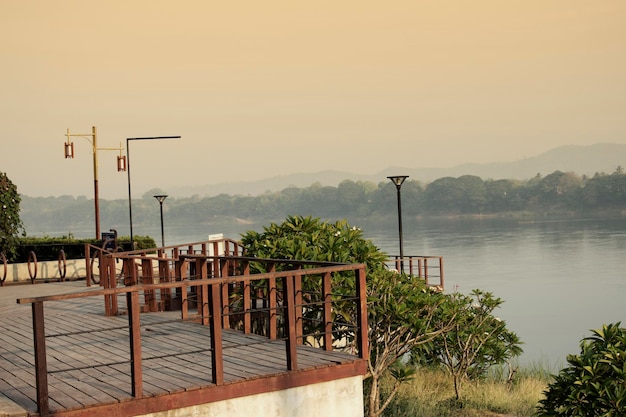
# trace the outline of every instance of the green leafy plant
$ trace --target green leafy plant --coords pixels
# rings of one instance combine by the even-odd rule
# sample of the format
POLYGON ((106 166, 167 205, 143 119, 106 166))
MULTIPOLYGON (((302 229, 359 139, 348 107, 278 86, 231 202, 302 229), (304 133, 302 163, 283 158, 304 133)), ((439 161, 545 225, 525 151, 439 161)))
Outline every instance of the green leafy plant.
POLYGON ((455 320, 451 329, 439 335, 428 345, 415 351, 415 360, 441 364, 448 372, 453 379, 456 402, 460 400, 460 393, 465 380, 482 378, 491 366, 503 364, 522 353, 521 342, 515 333, 507 329, 505 322, 496 317, 493 313, 504 302, 499 298, 494 297, 492 293, 476 289, 468 296, 457 293, 450 296, 450 302, 446 305, 454 311, 455 320))
POLYGON ((379 416, 390 404, 402 383, 412 379, 416 371, 416 367, 405 359, 416 347, 426 344, 453 327, 455 318, 455 310, 449 307, 450 297, 428 288, 422 280, 392 271, 382 271, 378 273, 368 275, 368 288, 369 294, 368 313, 370 356, 368 365, 369 373, 366 388, 367 401, 366 408, 367 416, 379 416), (381 394, 381 382, 386 375, 393 379, 393 385, 383 398, 381 394))
MULTIPOLYGON (((29 253, 32 251, 36 253, 38 261, 57 260, 59 255, 59 251, 63 250, 67 259, 79 259, 85 257, 84 248, 86 243, 99 247, 102 245, 102 240, 93 238, 79 239, 74 238, 70 232, 69 236, 55 237, 46 236, 40 237, 27 236, 16 239, 17 245, 13 262, 27 262, 29 253)), ((156 243, 153 237, 147 236, 134 236, 137 249, 143 249, 156 248, 156 243)), ((118 245, 125 250, 130 250, 130 236, 120 236, 117 241, 118 245)))
MULTIPOLYGON (((289 216, 282 224, 270 224, 262 233, 251 231, 243 235, 241 241, 245 249, 245 255, 273 259, 286 259, 367 264, 368 318, 369 328, 368 333, 370 353, 365 389, 366 401, 366 412, 369 417, 380 416, 398 390, 399 385, 413 377, 415 369, 403 359, 416 345, 427 342, 445 330, 451 328, 453 317, 443 313, 452 311, 441 306, 447 302, 448 297, 428 289, 423 280, 388 270, 385 265, 388 256, 379 250, 371 241, 363 237, 363 233, 358 227, 351 227, 344 219, 330 224, 313 217, 289 216), (388 375, 395 381, 392 391, 384 394, 380 391, 380 381, 388 375)), ((355 281, 349 277, 339 274, 334 279, 333 292, 339 301, 344 294, 355 293, 355 281)), ((347 321, 355 314, 352 307, 336 303, 333 313, 340 321, 343 317, 347 321)), ((304 288, 313 292, 315 288, 304 288)))
POLYGON ((593 330, 591 336, 581 340, 581 354, 567 356, 568 366, 560 371, 544 393, 545 397, 540 402, 537 415, 543 416, 626 416, 626 328, 621 328, 619 323, 603 325, 601 329, 593 330))
POLYGON ((356 227, 350 226, 346 220, 340 220, 332 223, 308 216, 290 216, 281 224, 273 223, 263 228, 263 232, 249 231, 242 236, 241 242, 247 254, 261 258, 278 259, 286 259, 350 263, 365 263, 370 270, 382 268, 388 256, 379 250, 370 240, 364 239, 362 230, 356 227))
POLYGON ((21 200, 16 187, 7 176, 4 172, 0 172, 0 253, 4 253, 6 257, 10 260, 15 256, 16 249, 18 244, 17 240, 20 234, 24 234, 24 228, 20 216, 20 204, 21 200))

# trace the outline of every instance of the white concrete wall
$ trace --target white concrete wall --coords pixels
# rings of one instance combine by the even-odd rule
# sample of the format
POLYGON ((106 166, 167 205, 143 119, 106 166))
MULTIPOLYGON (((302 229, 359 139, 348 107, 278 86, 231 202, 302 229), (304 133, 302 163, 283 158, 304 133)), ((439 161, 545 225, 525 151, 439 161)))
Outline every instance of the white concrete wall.
POLYGON ((236 416, 271 417, 363 417, 363 405, 362 376, 357 376, 274 392, 254 395, 195 406, 144 415, 143 417, 213 417, 236 416))
MULTIPOLYGON (((17 282, 30 281, 30 276, 28 267, 28 263, 9 263, 7 271, 6 283, 17 282)), ((60 278, 58 265, 58 261, 38 261, 36 279, 56 279, 60 278)), ((78 259, 76 260, 67 260, 66 265, 66 279, 84 278, 86 276, 85 259, 78 259)), ((4 271, 4 267, 0 262, 0 278, 2 278, 4 271)), ((34 262, 31 262, 30 269, 34 275, 35 269, 34 262)))
MULTIPOLYGON (((30 281, 31 278, 29 272, 28 263, 7 263, 7 270, 6 283, 23 282, 30 281)), ((60 279, 58 261, 38 261, 36 279, 60 279)), ((66 261, 66 279, 84 279, 86 276, 85 259, 73 259, 66 261)), ((4 266, 0 262, 0 280, 4 274, 4 266)), ((30 269, 34 275, 35 269, 34 262, 31 262, 30 269)), ((122 266, 122 262, 120 262, 115 266, 120 273, 122 266)))

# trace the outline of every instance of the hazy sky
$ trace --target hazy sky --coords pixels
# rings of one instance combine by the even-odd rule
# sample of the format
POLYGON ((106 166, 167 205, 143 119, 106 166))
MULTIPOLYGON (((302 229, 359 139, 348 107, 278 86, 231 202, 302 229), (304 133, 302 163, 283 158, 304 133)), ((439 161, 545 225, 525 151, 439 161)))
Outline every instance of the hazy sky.
MULTIPOLYGON (((91 146, 86 139, 74 138, 76 159, 65 161, 62 150, 67 127, 71 133, 88 133, 97 126, 99 147, 119 147, 129 137, 181 135, 182 140, 130 142, 133 198, 156 186, 167 192, 179 184, 199 184, 258 179, 276 175, 332 169, 371 174, 391 166, 418 167, 446 167, 468 162, 512 161, 567 144, 626 143, 626 0, 502 0, 278 1, 42 0, 38 1, 0 0, 0 94, 0 171, 6 172, 21 193, 29 196, 70 195, 94 196, 91 146)), ((101 198, 123 198, 128 193, 126 173, 116 172, 116 151, 98 151, 101 198)))

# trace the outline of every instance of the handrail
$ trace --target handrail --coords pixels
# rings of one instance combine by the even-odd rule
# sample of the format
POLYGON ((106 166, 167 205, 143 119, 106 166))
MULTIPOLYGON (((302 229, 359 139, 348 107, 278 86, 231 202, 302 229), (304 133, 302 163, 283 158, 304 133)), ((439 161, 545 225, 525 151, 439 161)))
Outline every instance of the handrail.
POLYGON ((443 256, 406 256, 402 257, 396 255, 389 261, 398 271, 405 272, 409 275, 423 279, 428 286, 435 287, 440 291, 444 291, 444 277, 443 256), (431 260, 435 261, 435 266, 431 261, 431 260), (404 267, 404 271, 400 270, 404 267))
MULTIPOLYGON (((253 291, 264 291, 265 312, 267 324, 265 335, 268 339, 284 338, 288 371, 298 370, 297 346, 306 343, 312 336, 324 350, 334 350, 333 344, 348 338, 353 341, 359 358, 368 359, 366 278, 364 264, 344 264, 322 265, 312 262, 235 257, 231 256, 219 257, 197 254, 182 255, 176 262, 175 272, 180 273, 171 282, 140 284, 135 261, 144 256, 139 254, 134 257, 126 253, 105 255, 112 260, 114 256, 124 259, 124 277, 135 284, 127 287, 111 288, 59 295, 22 298, 16 301, 20 304, 32 304, 33 334, 35 356, 37 404, 40 415, 49 413, 46 337, 44 329, 44 303, 97 296, 113 297, 125 294, 128 313, 131 386, 131 398, 143 398, 142 355, 140 321, 140 291, 147 296, 160 291, 162 295, 172 291, 179 291, 181 298, 181 321, 190 319, 188 292, 195 291, 198 299, 196 320, 209 327, 211 348, 212 371, 211 382, 217 385, 224 384, 222 329, 238 327, 245 333, 252 332, 251 322, 258 311, 252 301, 257 295, 253 291), (354 295, 343 297, 333 293, 333 277, 348 273, 354 275, 356 285, 354 295), (352 316, 356 318, 355 323, 339 323, 344 333, 338 333, 337 323, 333 323, 332 308, 339 308, 336 303, 352 301, 352 316), (316 312, 315 316, 321 318, 319 326, 305 323, 308 319, 302 312, 316 312), (267 272, 251 273, 250 262, 262 264, 267 272), (236 308, 231 303, 234 295, 240 296, 244 303, 236 308), (282 332, 277 331, 280 324, 282 332)), ((153 263, 153 258, 141 262, 153 263)))

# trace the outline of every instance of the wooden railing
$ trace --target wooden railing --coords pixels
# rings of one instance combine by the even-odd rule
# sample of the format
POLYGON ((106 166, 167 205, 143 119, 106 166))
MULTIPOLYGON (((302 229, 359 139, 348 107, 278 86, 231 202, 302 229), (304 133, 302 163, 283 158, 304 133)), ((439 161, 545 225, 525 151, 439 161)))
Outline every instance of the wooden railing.
POLYGON ((124 278, 130 286, 118 288, 114 286, 80 293, 19 299, 18 304, 32 304, 34 349, 36 372, 36 387, 38 411, 41 416, 49 413, 46 337, 44 326, 44 303, 102 295, 108 303, 105 308, 110 314, 112 301, 125 294, 129 331, 128 349, 130 353, 131 397, 143 398, 143 387, 140 312, 160 305, 152 301, 174 301, 178 296, 182 320, 194 320, 209 326, 212 368, 211 383, 218 385, 224 384, 224 369, 222 339, 222 329, 238 329, 245 333, 254 332, 265 335, 267 339, 285 339, 287 370, 294 371, 298 370, 297 345, 307 344, 327 350, 338 348, 351 351, 363 359, 368 359, 366 279, 364 264, 338 264, 259 259, 234 256, 213 256, 189 250, 187 254, 179 254, 174 263, 174 273, 170 274, 169 264, 173 260, 136 253, 106 254, 107 262, 115 262, 115 257, 124 261, 124 278), (147 279, 156 280, 148 271, 154 271, 153 263, 158 263, 158 270, 170 281, 155 283, 141 283, 147 279), (355 284, 350 294, 345 291, 345 279, 354 280, 355 284), (341 308, 347 314, 332 314, 341 308), (353 317, 353 322, 346 321, 344 317, 353 317))
MULTIPOLYGON (((122 280, 126 286, 132 283, 153 284, 157 282, 172 282, 175 278, 176 271, 182 267, 176 265, 181 255, 196 254, 217 256, 222 255, 239 256, 242 252, 242 248, 239 242, 226 238, 156 248, 144 249, 124 252, 113 251, 87 244, 85 249, 86 279, 87 287, 95 283, 105 288, 116 288, 122 280), (136 258, 135 272, 129 271, 127 266, 122 269, 118 267, 122 252, 125 257, 136 258), (138 276, 138 279, 132 280, 131 276, 138 276)), ((105 314, 109 316, 119 314, 117 298, 113 296, 105 296, 105 314)), ((150 299, 149 311, 157 311, 161 308, 155 304, 155 299, 150 299)), ((177 307, 167 304, 166 309, 170 310, 177 307)), ((166 302, 172 299, 167 298, 166 302)))
POLYGON ((439 288, 442 292, 444 289, 444 277, 443 256, 395 256, 390 262, 390 266, 392 266, 398 271, 402 271, 409 275, 417 277, 425 280, 426 285, 439 288))

